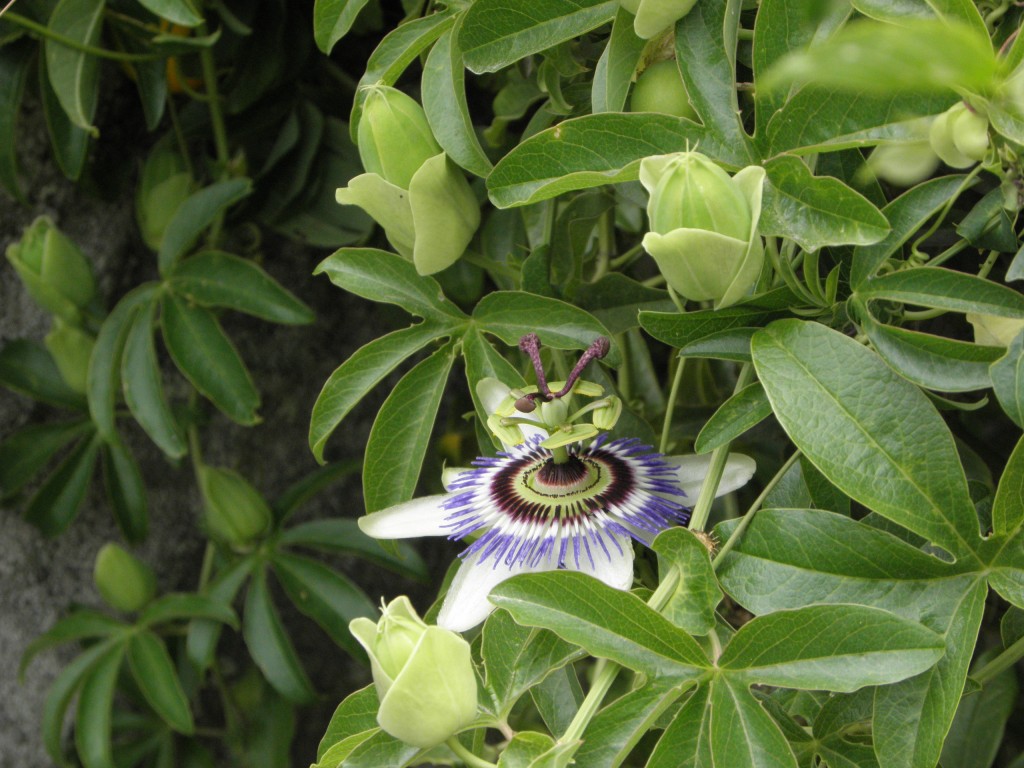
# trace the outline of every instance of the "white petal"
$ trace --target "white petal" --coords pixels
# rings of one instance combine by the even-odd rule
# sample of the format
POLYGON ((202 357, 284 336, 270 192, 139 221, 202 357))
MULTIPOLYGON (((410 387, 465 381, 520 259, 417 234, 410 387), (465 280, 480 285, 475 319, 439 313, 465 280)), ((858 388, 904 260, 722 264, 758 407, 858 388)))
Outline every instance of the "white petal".
POLYGON ((359 528, 370 537, 381 539, 396 539, 449 534, 448 530, 442 526, 449 512, 440 505, 450 495, 441 494, 411 500, 368 515, 358 519, 359 528))
MULTIPOLYGON (((711 454, 703 455, 667 456, 663 459, 668 463, 677 467, 679 487, 685 492, 688 502, 692 504, 697 499, 711 460, 711 454)), ((752 476, 757 466, 752 458, 741 454, 729 454, 717 491, 716 496, 722 496, 743 486, 752 476)))
POLYGON ((472 468, 464 467, 449 467, 445 466, 442 471, 442 485, 447 490, 451 490, 451 485, 461 473, 468 471, 472 471, 472 468))
POLYGON ((593 566, 583 550, 582 542, 578 568, 573 557, 566 556, 565 567, 569 570, 575 570, 592 575, 609 586, 621 590, 627 590, 632 586, 634 574, 633 569, 634 552, 631 540, 606 532, 603 535, 610 560, 598 542, 590 541, 590 549, 593 556, 593 566))
POLYGON ((475 553, 464 560, 452 581, 437 619, 437 625, 454 631, 461 632, 468 630, 485 620, 495 607, 486 597, 496 585, 509 578, 520 573, 548 570, 554 567, 544 561, 534 566, 521 565, 511 568, 500 562, 496 566, 492 557, 480 565, 479 561, 480 553, 475 553))
POLYGON ((510 392, 510 388, 497 379, 489 377, 481 380, 476 386, 476 391, 483 409, 488 415, 496 413, 503 400, 509 396, 510 392))

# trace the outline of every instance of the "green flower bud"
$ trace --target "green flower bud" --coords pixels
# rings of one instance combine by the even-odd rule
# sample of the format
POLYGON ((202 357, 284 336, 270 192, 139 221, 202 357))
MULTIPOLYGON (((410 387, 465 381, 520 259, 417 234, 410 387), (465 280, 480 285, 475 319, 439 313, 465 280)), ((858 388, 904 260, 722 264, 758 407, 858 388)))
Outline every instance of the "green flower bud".
POLYGON ((1015 319, 975 313, 965 313, 966 320, 973 326, 975 343, 980 345, 1004 347, 1008 347, 1014 339, 1024 328, 1024 320, 1015 319))
POLYGON ((910 187, 931 176, 939 165, 939 158, 927 140, 904 142, 877 146, 868 157, 867 165, 877 178, 897 186, 910 187))
POLYGON ((357 130, 357 141, 360 157, 366 172, 377 174, 390 183, 407 190, 414 174, 430 158, 442 151, 434 137, 423 109, 420 104, 400 90, 386 86, 373 86, 368 88, 357 130))
POLYGON ((93 336, 77 327, 55 318, 53 327, 44 340, 45 345, 53 358, 64 381, 76 392, 85 393, 89 363, 95 340, 93 336))
POLYGON ((159 148, 150 153, 142 170, 135 200, 136 219, 144 241, 154 251, 159 250, 167 227, 179 207, 192 191, 192 180, 180 155, 167 149, 159 148))
POLYGON ((634 30, 637 36, 644 39, 650 39, 689 13, 695 4, 697 0, 620 0, 621 7, 635 15, 634 30))
POLYGON ((412 260, 419 274, 425 275, 439 272, 452 264, 463 254, 480 222, 479 205, 463 173, 442 152, 422 163, 413 175, 407 190, 390 182, 377 173, 366 173, 351 179, 348 187, 337 189, 336 202, 345 205, 358 205, 381 225, 389 241, 399 253, 412 260))
POLYGON ((227 469, 203 466, 199 469, 200 489, 204 500, 205 522, 208 531, 215 539, 233 545, 246 545, 267 531, 271 523, 271 512, 267 503, 257 490, 236 472, 227 469))
POLYGON ((101 596, 110 606, 119 611, 130 612, 139 610, 152 600, 156 592, 156 576, 149 566, 115 543, 107 543, 98 552, 94 566, 94 581, 101 596))
POLYGON ((20 241, 7 247, 6 256, 24 283, 30 295, 42 307, 70 323, 80 323, 80 310, 88 306, 95 296, 95 283, 91 266, 77 246, 57 229, 51 220, 41 216, 26 229, 20 241))
POLYGON ((644 248, 655 260, 670 286, 686 298, 693 300, 714 300, 719 308, 738 301, 756 283, 763 261, 763 245, 757 231, 765 171, 758 165, 744 169, 731 178, 711 160, 695 151, 674 154, 648 157, 641 162, 640 181, 650 194, 648 209, 651 230, 643 239, 644 248))
POLYGON ((945 112, 936 117, 931 126, 929 133, 929 140, 933 149, 943 162, 953 168, 967 168, 984 158, 988 147, 987 120, 969 109, 965 103, 957 102, 945 112))
POLYGON ((633 88, 630 100, 630 112, 655 112, 698 120, 697 114, 689 100, 687 88, 681 77, 675 60, 656 62, 647 67, 639 76, 633 88))
POLYGON ((468 643, 457 633, 424 623, 416 613, 406 596, 401 596, 384 607, 381 619, 376 623, 367 618, 357 618, 349 624, 350 631, 368 654, 375 686, 380 700, 377 721, 385 732, 413 746, 429 748, 441 743, 472 722, 477 715, 477 684, 468 643))

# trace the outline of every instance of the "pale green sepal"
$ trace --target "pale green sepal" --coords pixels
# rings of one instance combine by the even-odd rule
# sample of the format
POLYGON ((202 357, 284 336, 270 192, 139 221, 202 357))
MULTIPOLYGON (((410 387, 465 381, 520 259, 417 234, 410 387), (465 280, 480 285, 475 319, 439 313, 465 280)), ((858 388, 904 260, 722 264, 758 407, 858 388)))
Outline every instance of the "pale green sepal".
POLYGON ((756 233, 748 244, 746 253, 732 281, 721 298, 715 304, 715 309, 721 309, 729 306, 744 298, 758 279, 764 262, 764 247, 760 237, 756 233))
POLYGON ((704 230, 678 229, 663 235, 648 231, 642 242, 644 248, 655 260, 670 286, 687 299, 695 301, 712 300, 724 296, 732 281, 731 266, 740 262, 747 250, 748 243, 740 240, 704 230))
POLYGON ((377 634, 377 624, 367 617, 358 617, 350 622, 349 631, 366 651, 371 664, 371 674, 379 695, 383 695, 382 691, 386 692, 394 682, 384 671, 377 659, 374 650, 377 634))
POLYGON ((600 433, 599 429, 592 424, 585 423, 564 427, 556 431, 539 444, 543 447, 552 449, 595 437, 600 433))
POLYGON ((472 722, 477 715, 477 684, 468 643, 458 635, 448 630, 431 626, 425 630, 408 662, 381 700, 377 720, 383 730, 406 743, 422 748, 429 748, 439 744, 472 722))
POLYGON ((687 14, 695 4, 697 0, 643 0, 640 5, 634 21, 634 30, 637 36, 643 39, 650 39, 687 14))
POLYGON ((428 275, 441 271, 455 262, 462 255, 480 223, 479 205, 463 174, 442 152, 427 160, 412 177, 409 188, 409 195, 415 239, 412 254, 413 262, 420 275, 428 275))
POLYGON ((646 157, 641 160, 638 179, 649 195, 653 193, 659 181, 671 165, 675 163, 679 153, 673 153, 646 157))
POLYGON ((350 179, 348 187, 339 188, 336 193, 336 201, 343 205, 355 205, 361 208, 381 225, 389 242, 400 254, 410 259, 413 255, 415 236, 412 209, 409 199, 411 193, 388 182, 379 175, 372 173, 365 173, 350 179))

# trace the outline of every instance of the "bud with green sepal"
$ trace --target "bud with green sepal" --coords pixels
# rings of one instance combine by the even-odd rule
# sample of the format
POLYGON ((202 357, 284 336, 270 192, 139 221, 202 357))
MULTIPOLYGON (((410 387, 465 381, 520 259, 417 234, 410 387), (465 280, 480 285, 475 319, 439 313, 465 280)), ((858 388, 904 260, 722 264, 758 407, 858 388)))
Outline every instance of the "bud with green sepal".
POLYGON ((156 592, 156 577, 151 568, 139 559, 115 543, 107 543, 98 552, 94 566, 94 581, 101 596, 112 608, 124 612, 133 612, 142 608, 152 600, 156 592))
POLYGON ((961 100, 934 119, 928 136, 932 148, 942 161, 953 168, 961 169, 969 167, 984 159, 989 149, 988 120, 961 100))
POLYGON ((655 260, 669 285, 685 298, 696 301, 713 300, 718 309, 734 303, 747 294, 759 277, 764 257, 763 245, 758 230, 765 170, 759 166, 750 166, 731 177, 710 159, 696 151, 648 157, 641 161, 640 180, 649 193, 648 214, 651 229, 643 238, 643 247, 655 260))
POLYGON ((349 630, 369 655, 373 678, 380 702, 376 721, 385 732, 406 743, 425 749, 438 745, 473 722, 477 714, 477 684, 469 644, 457 633, 440 627, 427 625, 418 615, 407 597, 401 596, 382 608, 382 618, 377 622, 362 617, 351 621, 349 630))
POLYGON ((630 112, 654 112, 687 118, 694 121, 698 121, 698 116, 689 99, 688 91, 679 71, 676 59, 653 63, 646 67, 638 77, 630 96, 630 112))
POLYGON ((74 243, 59 231, 48 217, 39 217, 25 231, 21 240, 7 247, 6 256, 24 283, 30 295, 40 306, 69 323, 83 325, 83 314, 94 308, 95 294, 95 282, 90 263, 74 243))
POLYGON ((634 15, 634 30, 637 36, 644 39, 650 39, 689 13, 696 3, 696 0, 620 0, 620 6, 634 15))
POLYGON ((86 393, 87 378, 90 359, 95 343, 95 337, 76 326, 66 323, 57 316, 51 329, 44 339, 45 346, 53 358, 62 377, 71 389, 80 393, 86 393))
POLYGON ((348 186, 337 190, 336 199, 339 204, 359 206, 381 225, 389 242, 402 255, 411 260, 420 274, 432 274, 445 269, 461 257, 480 223, 479 205, 464 175, 439 147, 434 139, 421 106, 407 95, 391 87, 377 85, 369 87, 357 134, 360 155, 367 172, 351 179, 348 186))
POLYGON ((154 252, 159 250, 167 227, 180 206, 192 192, 193 182, 182 157, 178 152, 162 147, 157 147, 148 156, 142 170, 135 200, 136 219, 144 241, 154 252))
POLYGON ((203 497, 206 528, 215 539, 236 547, 246 547, 269 529, 272 517, 270 508, 262 495, 238 473, 231 470, 203 465, 199 469, 200 489, 203 497))

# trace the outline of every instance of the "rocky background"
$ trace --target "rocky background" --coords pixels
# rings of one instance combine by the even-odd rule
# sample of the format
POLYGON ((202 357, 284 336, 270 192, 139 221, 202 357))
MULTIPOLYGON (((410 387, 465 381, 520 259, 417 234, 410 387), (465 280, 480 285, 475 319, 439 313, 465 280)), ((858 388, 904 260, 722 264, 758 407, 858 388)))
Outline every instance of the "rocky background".
MULTIPOLYGON (((228 313, 223 324, 245 359, 262 394, 261 425, 243 429, 216 414, 204 434, 204 455, 210 463, 238 468, 271 500, 316 466, 306 442, 310 410, 323 383, 337 365, 362 344, 407 321, 408 315, 368 304, 342 293, 322 277, 312 277, 313 268, 330 251, 306 248, 267 233, 261 247, 263 268, 317 311, 314 325, 299 327, 279 326, 228 313)), ((92 581, 93 561, 101 545, 120 538, 99 483, 95 483, 78 518, 64 535, 49 540, 21 519, 17 509, 0 509, 0 766, 39 768, 51 765, 41 743, 39 724, 47 689, 76 651, 71 646, 40 654, 19 683, 18 662, 27 645, 76 604, 103 607, 92 581)), ((27 205, 21 205, 0 191, 0 252, 6 249, 37 216, 48 215, 91 259, 108 308, 129 289, 156 275, 155 259, 139 238, 133 212, 134 178, 152 138, 136 123, 138 108, 131 92, 109 97, 100 113, 101 140, 95 145, 91 178, 74 184, 63 178, 50 157, 45 127, 38 106, 28 102, 19 119, 19 153, 27 205)), ((200 503, 189 463, 172 466, 139 430, 128 435, 149 490, 150 537, 134 551, 156 569, 161 592, 195 589, 205 541, 197 527, 200 503)), ((333 709, 344 693, 364 684, 369 677, 309 621, 284 611, 289 630, 322 698, 318 706, 301 711, 293 755, 295 765, 309 765, 333 709)), ((49 317, 32 302, 7 260, 0 258, 0 345, 18 337, 41 340, 49 328, 49 317)), ((332 441, 330 459, 360 458, 375 410, 388 391, 384 386, 357 409, 332 441)), ((362 514, 359 475, 354 474, 303 508, 300 517, 362 514)), ((0 440, 27 423, 51 420, 54 410, 0 388, 0 440)), ((355 561, 346 569, 373 599, 412 589, 425 610, 430 601, 430 589, 397 583, 384 572, 355 561)))

